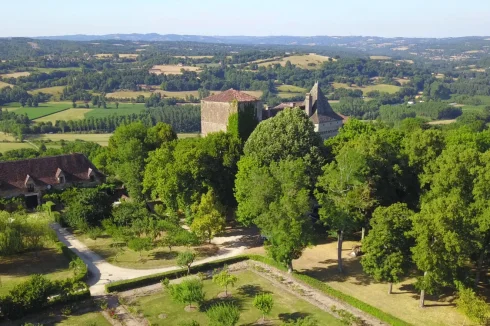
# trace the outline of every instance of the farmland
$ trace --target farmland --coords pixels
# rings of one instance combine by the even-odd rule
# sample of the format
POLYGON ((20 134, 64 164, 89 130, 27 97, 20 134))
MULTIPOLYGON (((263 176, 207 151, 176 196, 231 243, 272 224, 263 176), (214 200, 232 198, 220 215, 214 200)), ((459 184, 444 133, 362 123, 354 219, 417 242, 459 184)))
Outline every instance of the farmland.
POLYGON ((365 86, 361 87, 357 86, 350 86, 350 88, 347 84, 341 83, 332 83, 335 89, 342 88, 353 89, 358 89, 362 90, 364 94, 365 94, 371 91, 377 91, 391 93, 395 93, 400 90, 399 86, 383 84, 378 84, 365 86))
POLYGON ((95 117, 96 118, 100 118, 107 117, 113 115, 124 115, 137 114, 141 112, 145 109, 143 104, 134 104, 136 105, 130 104, 120 104, 119 109, 114 108, 100 109, 93 109, 89 111, 85 114, 85 118, 95 117))
POLYGON ((5 82, 0 81, 0 89, 6 87, 12 87, 14 86, 5 82))
MULTIPOLYGON (((51 114, 65 110, 71 107, 72 103, 66 102, 49 102, 45 103, 41 103, 38 107, 22 107, 24 108, 15 107, 15 114, 27 114, 28 118, 33 120, 42 117, 47 116, 51 114)), ((9 110, 10 107, 7 104, 6 108, 9 110)))
POLYGON ((41 88, 30 91, 29 92, 29 93, 34 95, 42 92, 42 93, 54 95, 60 95, 65 87, 66 86, 52 86, 54 87, 41 88))
POLYGON ((56 71, 81 71, 81 68, 79 67, 62 67, 60 68, 35 68, 36 71, 43 73, 50 73, 56 71))
POLYGON ((182 68, 183 70, 192 71, 198 71, 201 69, 198 67, 188 66, 168 65, 156 65, 151 68, 150 72, 156 74, 178 75, 182 74, 182 68))
POLYGON ((371 58, 369 59, 374 60, 389 60, 392 58, 388 56, 376 55, 374 55, 369 57, 371 58))
POLYGON ((319 55, 312 53, 305 55, 299 55, 289 56, 272 61, 262 62, 257 65, 262 66, 267 66, 276 64, 280 64, 285 67, 287 61, 290 61, 292 64, 304 69, 314 69, 319 68, 323 62, 327 62, 330 58, 326 56, 319 55))
POLYGON ((36 119, 34 120, 37 122, 50 122, 54 123, 58 120, 77 120, 84 119, 87 113, 95 109, 92 109, 70 108, 70 109, 62 111, 49 115, 36 119))
POLYGON ((32 73, 29 72, 15 72, 11 73, 5 74, 0 74, 0 77, 5 78, 17 78, 21 77, 28 76, 32 73))

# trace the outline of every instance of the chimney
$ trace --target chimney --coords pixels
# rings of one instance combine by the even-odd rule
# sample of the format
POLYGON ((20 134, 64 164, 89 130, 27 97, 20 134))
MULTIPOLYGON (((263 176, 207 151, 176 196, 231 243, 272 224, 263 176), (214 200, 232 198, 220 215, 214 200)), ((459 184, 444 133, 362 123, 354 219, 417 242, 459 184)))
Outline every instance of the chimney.
POLYGON ((305 99, 305 112, 309 118, 310 117, 311 117, 313 113, 312 110, 312 97, 310 93, 307 93, 305 99))

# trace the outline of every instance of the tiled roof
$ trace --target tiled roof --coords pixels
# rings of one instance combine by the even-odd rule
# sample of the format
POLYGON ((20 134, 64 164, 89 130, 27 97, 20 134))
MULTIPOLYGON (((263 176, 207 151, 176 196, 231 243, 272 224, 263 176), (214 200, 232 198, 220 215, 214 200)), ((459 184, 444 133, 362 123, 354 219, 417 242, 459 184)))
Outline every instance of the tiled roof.
POLYGON ((303 108, 305 107, 304 101, 300 102, 288 102, 282 103, 274 107, 273 109, 277 109, 292 108, 296 107, 303 108))
POLYGON ((29 176, 37 186, 55 185, 59 183, 57 178, 58 170, 62 171, 67 183, 90 181, 89 168, 98 176, 103 177, 103 174, 99 172, 96 168, 88 159, 85 155, 77 153, 71 154, 14 161, 0 162, 0 190, 8 190, 16 188, 24 189, 27 176, 29 176))
POLYGON ((249 102, 258 101, 258 99, 246 93, 238 91, 233 89, 228 90, 218 94, 212 95, 208 97, 203 99, 203 101, 214 102, 231 102, 235 100, 239 102, 249 102))

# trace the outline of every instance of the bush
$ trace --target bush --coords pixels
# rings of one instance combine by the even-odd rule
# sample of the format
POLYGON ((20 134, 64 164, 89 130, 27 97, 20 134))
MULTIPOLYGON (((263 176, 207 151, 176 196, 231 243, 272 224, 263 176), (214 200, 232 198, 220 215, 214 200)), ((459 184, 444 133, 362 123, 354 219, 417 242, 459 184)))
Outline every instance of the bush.
POLYGON ((221 304, 217 304, 212 306, 206 313, 210 321, 209 326, 234 326, 237 324, 240 317, 240 311, 235 305, 223 303, 221 304))
POLYGON ((262 314, 263 316, 263 320, 265 320, 265 315, 268 315, 272 309, 274 304, 274 300, 271 294, 267 293, 263 293, 255 296, 253 303, 254 307, 258 309, 262 314))
POLYGON ((483 297, 479 297, 472 289, 463 287, 462 285, 458 285, 458 298, 456 302, 458 309, 462 311, 469 319, 481 325, 486 325, 490 324, 490 308, 483 297))

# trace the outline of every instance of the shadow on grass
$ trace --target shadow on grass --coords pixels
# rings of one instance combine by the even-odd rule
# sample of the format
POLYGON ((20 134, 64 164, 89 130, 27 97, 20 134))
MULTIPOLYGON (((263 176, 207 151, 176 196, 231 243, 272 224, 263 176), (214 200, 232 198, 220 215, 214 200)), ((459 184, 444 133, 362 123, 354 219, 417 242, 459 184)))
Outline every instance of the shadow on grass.
POLYGON ((194 247, 195 252, 196 252, 199 257, 208 257, 216 255, 219 250, 220 249, 216 246, 212 245, 205 245, 198 247, 194 247))
POLYGON ((359 285, 369 285, 373 282, 372 278, 363 272, 360 264, 359 259, 343 259, 343 273, 340 273, 338 269, 337 260, 335 259, 328 259, 319 263, 327 265, 329 266, 323 267, 315 267, 310 269, 297 271, 300 273, 309 276, 324 282, 332 281, 339 282, 345 282, 349 278, 354 278, 355 280, 354 284, 359 285))
POLYGON ((231 304, 242 310, 244 301, 244 299, 239 297, 233 296, 229 297, 223 298, 214 298, 207 300, 206 300, 200 304, 199 309, 201 312, 205 312, 210 309, 214 305, 222 303, 231 304))
POLYGON ((261 286, 257 285, 247 284, 248 285, 244 285, 238 288, 237 289, 238 294, 248 297, 254 297, 259 294, 262 293, 271 293, 270 291, 264 290, 261 286))
POLYGON ((307 317, 311 315, 310 313, 299 312, 296 312, 292 313, 282 313, 278 315, 280 321, 281 320, 283 322, 294 322, 298 320, 298 319, 302 319, 307 317))
POLYGON ((169 260, 174 259, 178 256, 178 252, 172 251, 160 251, 156 252, 153 252, 151 255, 152 259, 157 260, 169 260))
POLYGON ((61 253, 54 249, 40 249, 42 250, 26 252, 12 256, 2 256, 0 260, 0 276, 29 276, 35 274, 48 274, 69 269, 69 260, 61 253))

